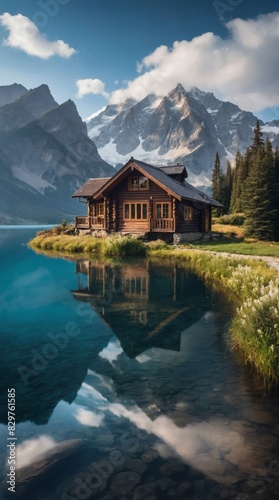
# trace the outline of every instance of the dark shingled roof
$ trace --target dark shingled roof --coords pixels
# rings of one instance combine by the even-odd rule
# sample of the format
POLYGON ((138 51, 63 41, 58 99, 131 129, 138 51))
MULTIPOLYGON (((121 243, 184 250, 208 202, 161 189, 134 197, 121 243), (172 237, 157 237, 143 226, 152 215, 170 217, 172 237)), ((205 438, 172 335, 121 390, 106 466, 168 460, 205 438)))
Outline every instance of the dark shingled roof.
POLYGON ((186 177, 188 176, 187 171, 184 165, 177 165, 175 166, 162 166, 158 168, 163 171, 168 175, 180 175, 184 173, 184 170, 186 174, 185 178, 186 177))
POLYGON ((92 196, 111 178, 91 178, 75 192, 72 196, 72 198, 92 196))
MULTIPOLYGON (((131 158, 112 178, 100 178, 90 179, 77 191, 71 197, 81 197, 94 196, 96 193, 96 199, 102 192, 100 188, 109 189, 114 182, 131 163, 132 162, 136 168, 137 166, 141 169, 156 183, 156 181, 166 188, 166 190, 171 192, 180 199, 189 200, 217 207, 222 207, 224 206, 190 184, 185 180, 181 183, 176 180, 165 172, 166 167, 159 168, 138 160, 131 158), (108 186, 104 187, 107 182, 108 186)), ((175 167, 168 167, 174 169, 178 168, 183 170, 185 166, 177 166, 175 167)))
POLYGON ((183 199, 191 200, 207 204, 218 207, 224 206, 217 201, 213 199, 184 180, 182 184, 177 181, 168 175, 161 169, 140 161, 133 159, 133 163, 137 165, 143 169, 151 176, 156 180, 165 185, 165 187, 183 199))

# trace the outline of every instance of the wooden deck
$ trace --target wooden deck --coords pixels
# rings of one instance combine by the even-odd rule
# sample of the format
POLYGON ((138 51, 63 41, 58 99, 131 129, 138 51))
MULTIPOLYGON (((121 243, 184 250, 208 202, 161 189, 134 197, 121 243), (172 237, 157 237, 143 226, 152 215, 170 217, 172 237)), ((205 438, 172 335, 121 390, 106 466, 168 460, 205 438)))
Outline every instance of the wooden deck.
POLYGON ((153 232, 174 232, 174 219, 170 218, 161 218, 157 219, 151 219, 150 224, 150 231, 153 232))
MULTIPOLYGON (((87 216, 77 216, 75 224, 76 229, 88 229, 96 230, 105 228, 104 221, 104 217, 102 216, 91 217, 87 216)), ((150 219, 149 232, 174 232, 174 219, 170 218, 160 218, 158 219, 150 219)))
POLYGON ((77 216, 76 219, 75 223, 75 227, 78 229, 91 229, 95 230, 104 228, 104 217, 100 216, 93 217, 83 216, 77 216))

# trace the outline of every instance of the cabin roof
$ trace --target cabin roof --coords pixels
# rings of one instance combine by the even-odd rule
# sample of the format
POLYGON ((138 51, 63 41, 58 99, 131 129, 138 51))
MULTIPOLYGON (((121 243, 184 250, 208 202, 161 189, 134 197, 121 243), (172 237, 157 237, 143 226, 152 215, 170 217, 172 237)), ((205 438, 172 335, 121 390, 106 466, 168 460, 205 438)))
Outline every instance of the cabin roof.
POLYGON ((175 166, 163 166, 159 167, 160 169, 168 175, 180 175, 184 174, 186 178, 187 176, 188 178, 188 174, 185 166, 183 165, 177 165, 175 166))
POLYGON ((72 196, 72 198, 93 196, 110 178, 90 178, 87 182, 78 189, 72 196))
POLYGON ((101 178, 91 179, 84 184, 72 197, 91 197, 98 198, 102 197, 104 193, 108 193, 117 183, 124 178, 130 167, 138 168, 141 173, 146 176, 175 197, 180 200, 190 200, 218 207, 222 207, 224 206, 184 180, 182 183, 171 177, 166 171, 166 169, 179 169, 179 173, 183 173, 184 166, 179 165, 175 167, 163 167, 159 168, 144 162, 131 158, 125 165, 110 178, 101 178))
POLYGON ((163 185, 177 197, 180 199, 186 199, 207 204, 214 206, 222 207, 222 205, 218 202, 201 191, 190 184, 185 180, 181 183, 174 179, 168 175, 161 169, 140 161, 134 159, 133 162, 136 167, 136 164, 152 176, 156 182, 156 180, 162 185, 163 185))

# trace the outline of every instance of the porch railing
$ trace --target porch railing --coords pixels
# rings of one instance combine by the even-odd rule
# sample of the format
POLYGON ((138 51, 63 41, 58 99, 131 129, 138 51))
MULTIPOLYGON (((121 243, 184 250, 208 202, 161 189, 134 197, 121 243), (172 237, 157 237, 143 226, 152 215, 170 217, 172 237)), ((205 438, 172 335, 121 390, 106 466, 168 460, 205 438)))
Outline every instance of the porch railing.
POLYGON ((173 232, 174 230, 174 219, 170 218, 160 218, 158 219, 151 219, 150 226, 150 231, 157 232, 173 232))
POLYGON ((104 228, 104 217, 100 216, 77 216, 76 219, 76 228, 79 229, 100 229, 104 228))

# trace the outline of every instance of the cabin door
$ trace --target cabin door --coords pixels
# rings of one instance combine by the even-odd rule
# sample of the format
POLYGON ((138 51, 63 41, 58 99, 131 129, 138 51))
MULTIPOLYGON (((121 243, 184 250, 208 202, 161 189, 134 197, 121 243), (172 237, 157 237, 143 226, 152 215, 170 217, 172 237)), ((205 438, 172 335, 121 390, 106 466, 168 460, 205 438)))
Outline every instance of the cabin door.
POLYGON ((210 212, 209 208, 205 208, 204 219, 204 232, 207 233, 210 231, 210 212))

